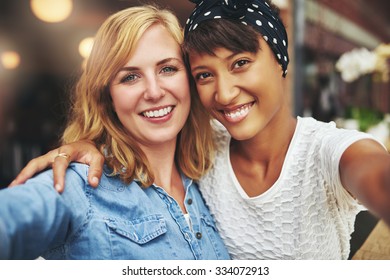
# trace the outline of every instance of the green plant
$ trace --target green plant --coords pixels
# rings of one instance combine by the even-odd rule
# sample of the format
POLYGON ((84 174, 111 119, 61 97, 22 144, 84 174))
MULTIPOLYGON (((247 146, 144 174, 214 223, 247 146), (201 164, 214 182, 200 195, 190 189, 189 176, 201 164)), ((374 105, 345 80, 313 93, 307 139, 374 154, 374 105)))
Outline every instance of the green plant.
POLYGON ((384 117, 383 113, 380 112, 375 110, 366 108, 350 107, 349 109, 348 107, 346 114, 346 118, 352 118, 357 120, 359 124, 359 130, 363 131, 363 132, 367 131, 370 127, 375 125, 382 121, 384 117))

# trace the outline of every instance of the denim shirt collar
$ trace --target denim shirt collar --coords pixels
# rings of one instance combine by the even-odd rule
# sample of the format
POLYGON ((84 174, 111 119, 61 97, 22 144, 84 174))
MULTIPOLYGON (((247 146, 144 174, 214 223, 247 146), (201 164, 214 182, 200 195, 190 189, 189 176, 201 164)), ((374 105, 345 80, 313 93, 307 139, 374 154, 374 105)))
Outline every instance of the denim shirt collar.
MULTIPOLYGON (((185 175, 181 172, 180 173, 183 185, 185 189, 185 192, 188 192, 189 187, 192 185, 193 181, 194 180, 190 178, 185 175)), ((113 172, 113 169, 108 166, 105 163, 103 167, 103 172, 105 176, 110 177, 112 177, 119 176, 119 172, 113 172)), ((139 179, 134 179, 134 183, 135 182, 139 185, 141 185, 139 179)), ((159 187, 154 182, 152 186, 157 187, 159 187)), ((124 171, 127 169, 124 167, 121 169, 124 171)))

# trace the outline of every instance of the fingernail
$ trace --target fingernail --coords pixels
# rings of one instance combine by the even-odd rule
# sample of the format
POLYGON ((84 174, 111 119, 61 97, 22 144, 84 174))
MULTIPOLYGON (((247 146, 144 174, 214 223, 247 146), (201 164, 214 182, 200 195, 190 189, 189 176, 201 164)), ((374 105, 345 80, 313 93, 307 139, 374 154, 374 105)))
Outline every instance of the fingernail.
POLYGON ((61 185, 57 183, 55 186, 55 189, 58 191, 62 190, 61 189, 61 185))
POLYGON ((98 178, 97 177, 93 177, 92 179, 92 183, 97 184, 98 184, 98 178))

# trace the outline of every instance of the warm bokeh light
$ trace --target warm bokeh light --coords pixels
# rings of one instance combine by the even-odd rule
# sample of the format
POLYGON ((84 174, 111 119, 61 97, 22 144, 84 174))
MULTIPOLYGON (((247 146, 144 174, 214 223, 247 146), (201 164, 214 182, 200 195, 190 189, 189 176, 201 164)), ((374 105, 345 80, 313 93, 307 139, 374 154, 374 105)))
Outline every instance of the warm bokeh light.
POLYGON ((68 18, 71 13, 73 8, 73 4, 72 0, 31 0, 30 3, 31 8, 36 17, 43 21, 48 22, 60 22, 68 18))
POLYGON ((80 42, 79 47, 79 51, 80 55, 84 58, 88 58, 92 48, 94 40, 95 39, 91 37, 87 37, 80 42))
POLYGON ((288 8, 289 3, 288 2, 287 0, 274 0, 271 2, 280 8, 280 9, 284 9, 288 8))
POLYGON ((4 68, 7 69, 13 69, 17 68, 20 64, 20 56, 17 52, 11 51, 6 51, 1 54, 1 62, 4 68))

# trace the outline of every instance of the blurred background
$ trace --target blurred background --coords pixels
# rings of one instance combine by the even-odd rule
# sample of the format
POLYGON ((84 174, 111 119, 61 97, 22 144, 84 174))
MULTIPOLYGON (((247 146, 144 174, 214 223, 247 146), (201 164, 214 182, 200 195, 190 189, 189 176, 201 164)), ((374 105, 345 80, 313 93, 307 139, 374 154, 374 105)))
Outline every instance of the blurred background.
MULTIPOLYGON (((109 15, 121 9, 140 4, 151 3, 154 1, 108 0, 0 0, 0 186, 7 186, 29 160, 57 146, 68 111, 67 103, 69 91, 80 73, 97 29, 109 15)), ((274 4, 278 5, 289 35, 289 51, 291 59, 287 79, 293 111, 298 116, 311 116, 324 121, 335 120, 338 126, 365 131, 373 134, 389 148, 390 110, 389 60, 390 56, 390 0, 273 0, 274 4)), ((183 24, 194 6, 191 2, 184 0, 155 0, 161 6, 174 10, 183 24)), ((365 221, 365 228, 371 229, 376 220, 365 221)))

